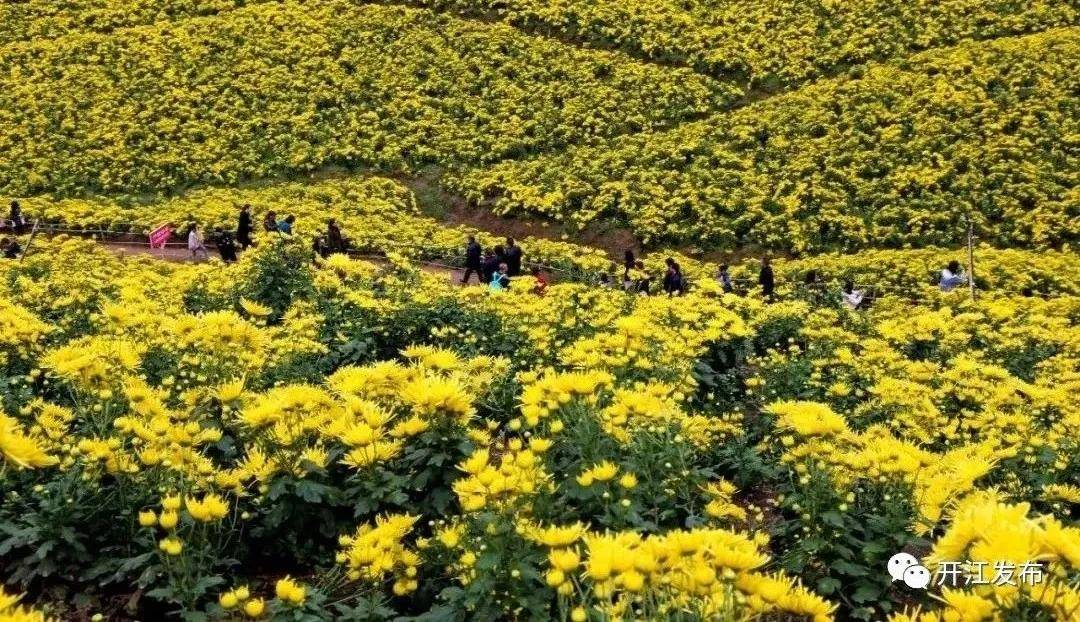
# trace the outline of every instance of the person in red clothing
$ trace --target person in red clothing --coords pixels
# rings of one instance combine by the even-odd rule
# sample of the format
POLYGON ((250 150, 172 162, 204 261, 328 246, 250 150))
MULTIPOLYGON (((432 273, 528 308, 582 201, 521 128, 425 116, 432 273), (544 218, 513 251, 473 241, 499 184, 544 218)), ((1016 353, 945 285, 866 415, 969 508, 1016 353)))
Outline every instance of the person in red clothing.
POLYGON ((544 295, 545 292, 548 285, 548 281, 541 271, 539 266, 532 266, 531 273, 534 279, 533 292, 538 295, 544 295))

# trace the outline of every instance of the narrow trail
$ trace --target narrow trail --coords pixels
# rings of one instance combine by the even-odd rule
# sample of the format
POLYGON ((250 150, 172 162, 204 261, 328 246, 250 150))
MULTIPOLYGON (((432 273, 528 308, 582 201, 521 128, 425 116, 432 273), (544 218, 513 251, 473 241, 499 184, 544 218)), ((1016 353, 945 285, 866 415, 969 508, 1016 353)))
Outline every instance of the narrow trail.
MULTIPOLYGON (((143 256, 174 263, 203 263, 219 256, 216 250, 212 246, 207 249, 208 258, 204 258, 200 253, 196 258, 183 244, 171 244, 162 249, 152 249, 146 244, 119 241, 99 240, 98 245, 109 250, 119 257, 143 256)), ((454 282, 460 282, 464 270, 431 262, 418 262, 422 269, 428 273, 442 276, 454 282)), ((387 261, 375 255, 357 254, 349 253, 353 257, 381 265, 390 265, 387 261)))

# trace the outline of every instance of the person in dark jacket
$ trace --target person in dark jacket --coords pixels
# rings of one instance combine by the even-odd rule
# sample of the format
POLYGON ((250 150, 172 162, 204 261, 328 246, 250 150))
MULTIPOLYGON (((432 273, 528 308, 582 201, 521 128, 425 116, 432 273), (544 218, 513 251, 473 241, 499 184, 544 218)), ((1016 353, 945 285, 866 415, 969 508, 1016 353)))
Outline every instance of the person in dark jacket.
POLYGON ((328 254, 339 253, 347 253, 348 245, 335 219, 331 218, 327 220, 327 230, 325 236, 325 242, 328 254))
POLYGON ((629 276, 631 271, 635 269, 636 263, 635 253, 630 249, 626 249, 624 255, 624 281, 630 280, 629 276))
POLYGON ((523 256, 523 252, 521 247, 515 244, 515 240, 509 237, 506 239, 505 258, 505 263, 507 264, 508 274, 511 278, 521 275, 521 269, 523 256))
POLYGON ((265 232, 274 232, 278 231, 278 226, 276 212, 274 211, 269 211, 266 215, 263 221, 263 228, 265 232))
POLYGON ((235 262, 237 258, 236 251, 236 244, 231 233, 220 228, 216 228, 214 238, 217 249, 222 260, 227 263, 235 262))
POLYGON ((483 279, 483 283, 487 284, 491 282, 493 276, 502 262, 496 253, 489 249, 485 254, 481 267, 483 279))
POLYGON ((331 254, 330 251, 329 246, 324 235, 318 235, 313 239, 312 246, 313 253, 319 257, 325 259, 331 254))
POLYGON ((21 252, 21 248, 17 240, 6 237, 0 241, 0 255, 7 259, 17 259, 21 252))
POLYGON ((771 301, 773 297, 775 284, 774 279, 774 274, 768 257, 762 257, 761 262, 761 267, 758 282, 762 289, 762 295, 766 300, 771 301))
POLYGON ((663 281, 663 289, 669 296, 674 295, 682 295, 685 290, 684 281, 679 264, 673 258, 669 257, 665 261, 666 269, 663 281))
POLYGON ((252 232, 252 225, 250 207, 248 204, 242 204, 238 218, 236 240, 240 247, 245 250, 251 246, 252 242, 251 236, 252 232))
POLYGON ((27 223, 25 218, 22 213, 20 203, 14 199, 10 204, 9 221, 9 225, 15 234, 19 235, 23 233, 27 223))
POLYGON ((480 245, 476 240, 475 236, 469 235, 467 243, 465 257, 465 271, 460 282, 467 285, 473 273, 475 273, 478 280, 482 280, 483 276, 482 259, 482 249, 480 245))

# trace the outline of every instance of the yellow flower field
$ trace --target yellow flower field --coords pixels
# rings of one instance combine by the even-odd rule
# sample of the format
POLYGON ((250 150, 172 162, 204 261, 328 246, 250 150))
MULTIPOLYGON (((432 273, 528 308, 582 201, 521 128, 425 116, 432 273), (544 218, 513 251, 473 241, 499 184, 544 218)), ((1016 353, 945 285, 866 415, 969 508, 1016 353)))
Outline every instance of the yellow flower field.
POLYGON ((600 220, 620 220, 648 242, 690 242, 703 247, 731 248, 750 243, 770 248, 802 251, 959 244, 966 234, 965 216, 972 220, 978 234, 995 245, 1049 247, 1077 241, 1076 157, 1069 147, 1077 134, 1076 114, 1072 114, 1075 74, 1068 59, 1076 57, 1080 30, 1065 28, 1038 34, 931 50, 900 61, 873 65, 857 76, 830 79, 735 110, 664 131, 619 136, 604 143, 471 169, 454 176, 449 183, 476 200, 489 200, 499 213, 536 212, 581 226, 600 220))
POLYGON ((1080 289, 1077 79, 1080 19, 1075 2, 993 0, 804 2, 785 0, 409 0, 22 0, 0 3, 0 548, 0 622, 279 621, 1049 622, 1080 619, 1080 289), (459 284, 469 235, 488 251, 520 231, 523 275, 482 287, 459 284), (227 242, 242 206, 250 206, 253 244, 227 263, 227 242), (148 252, 148 234, 168 224, 173 247, 148 252), (339 233, 348 252, 324 252, 339 233))
MULTIPOLYGON (((1079 594, 1069 585, 1080 568, 1080 533, 1075 526, 1080 425, 1080 299, 1068 295, 1045 299, 990 292, 974 303, 955 293, 912 307, 900 297, 884 296, 866 313, 793 299, 769 305, 702 287, 682 298, 646 297, 566 281, 539 297, 523 289, 495 295, 453 285, 400 259, 382 266, 337 255, 311 266, 301 240, 265 238, 237 264, 170 264, 146 257, 117 258, 88 242, 57 238, 20 263, 0 263, 8 288, 2 300, 4 390, 3 451, 3 556, 10 580, 28 590, 60 572, 92 597, 103 577, 147 590, 140 609, 222 619, 390 618, 425 611, 476 618, 665 619, 748 619, 780 613, 816 620, 834 619, 841 610, 902 619, 948 619, 972 610, 1069 612, 1079 594), (912 601, 884 573, 886 560, 901 549, 936 559, 1038 561, 1047 583, 946 591, 944 604, 921 600, 923 614, 893 603, 912 601), (1028 535, 1020 549, 977 521, 1028 535)), ((47 598, 38 605, 62 619, 76 611, 47 598)))

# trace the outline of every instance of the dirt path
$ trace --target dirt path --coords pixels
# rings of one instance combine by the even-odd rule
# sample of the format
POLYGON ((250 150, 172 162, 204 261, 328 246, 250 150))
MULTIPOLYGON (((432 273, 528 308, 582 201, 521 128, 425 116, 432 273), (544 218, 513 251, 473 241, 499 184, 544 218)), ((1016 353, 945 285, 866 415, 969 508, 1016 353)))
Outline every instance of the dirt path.
MULTIPOLYGON (((150 249, 147 245, 143 244, 109 241, 99 241, 98 244, 108 249, 119 257, 143 255, 166 261, 180 263, 194 263, 206 261, 200 253, 197 258, 193 258, 191 253, 184 245, 170 245, 163 249, 150 249)), ((428 273, 442 276, 455 283, 459 283, 464 273, 462 269, 426 262, 420 264, 422 269, 428 273)), ((373 255, 365 255, 358 258, 382 265, 387 265, 385 260, 373 255)), ((215 250, 211 249, 207 251, 210 258, 219 257, 215 250)))

